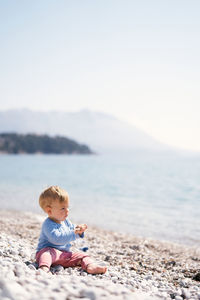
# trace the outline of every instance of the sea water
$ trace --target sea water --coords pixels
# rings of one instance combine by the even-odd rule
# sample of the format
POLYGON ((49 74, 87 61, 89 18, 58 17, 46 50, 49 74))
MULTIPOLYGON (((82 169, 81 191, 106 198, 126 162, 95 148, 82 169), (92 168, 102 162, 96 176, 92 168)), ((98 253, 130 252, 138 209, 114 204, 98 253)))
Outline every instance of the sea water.
POLYGON ((67 190, 70 197, 70 220, 85 223, 114 231, 130 233, 136 236, 140 236, 192 245, 200 245, 200 211, 199 207, 200 193, 200 156, 171 153, 160 153, 134 152, 130 154, 109 155, 0 155, 0 209, 10 209, 43 213, 38 204, 38 199, 41 192, 50 185, 58 185, 67 190))

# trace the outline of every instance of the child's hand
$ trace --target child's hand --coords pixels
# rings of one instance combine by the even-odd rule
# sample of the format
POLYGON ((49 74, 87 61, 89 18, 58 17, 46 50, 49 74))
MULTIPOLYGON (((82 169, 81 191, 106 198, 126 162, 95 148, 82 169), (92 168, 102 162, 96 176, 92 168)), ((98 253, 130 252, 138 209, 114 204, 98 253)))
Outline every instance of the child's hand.
POLYGON ((87 225, 85 224, 79 224, 81 225, 77 225, 75 228, 75 234, 81 234, 87 229, 87 225))

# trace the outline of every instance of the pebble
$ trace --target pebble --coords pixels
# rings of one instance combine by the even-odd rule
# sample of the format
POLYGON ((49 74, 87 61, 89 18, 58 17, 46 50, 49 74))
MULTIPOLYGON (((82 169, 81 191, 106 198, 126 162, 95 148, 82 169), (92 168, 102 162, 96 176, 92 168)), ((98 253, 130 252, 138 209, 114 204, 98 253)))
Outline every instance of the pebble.
MULTIPOLYGON (((185 300, 200 299, 200 283, 189 278, 185 278, 178 268, 181 265, 177 258, 170 258, 162 261, 156 252, 160 246, 159 242, 143 241, 141 240, 132 244, 122 236, 124 243, 120 242, 120 238, 118 234, 113 234, 113 240, 110 233, 97 231, 89 236, 87 248, 87 253, 96 259, 101 261, 108 266, 108 272, 103 275, 94 275, 88 274, 80 268, 67 268, 65 269, 61 266, 55 266, 51 268, 51 273, 46 273, 42 270, 38 270, 38 266, 35 262, 35 248, 38 236, 39 235, 35 235, 35 240, 32 236, 21 238, 2 230, 0 237, 0 300, 37 300, 39 295, 40 300, 64 300, 68 299, 73 300, 81 299, 99 300, 104 299, 115 300, 168 300, 172 299, 179 300, 187 299, 185 300), (164 271, 165 266, 170 267, 170 270, 164 271), (173 275, 177 279, 173 282, 171 279, 173 275), (150 251, 151 247, 155 247, 156 251, 150 251), (175 264, 171 264, 172 260, 175 264)), ((187 269, 195 269, 199 261, 198 259, 189 264, 187 261, 187 269)), ((32 220, 36 220, 33 214, 31 218, 26 220, 27 224, 32 220)), ((198 258, 198 253, 195 253, 195 258, 198 258)), ((173 253, 173 247, 169 250, 173 253)), ((24 229, 27 227, 25 222, 24 229)))
POLYGON ((58 265, 56 266, 51 268, 51 272, 54 274, 60 274, 64 271, 64 267, 60 265, 58 265))
POLYGON ((34 263, 32 263, 28 265, 28 268, 32 270, 36 271, 37 268, 36 267, 34 263))
POLYGON ((191 293, 186 289, 182 289, 182 295, 184 299, 190 299, 191 295, 191 293))
POLYGON ((190 281, 189 279, 183 279, 181 280, 180 281, 180 286, 188 288, 186 287, 189 287, 190 281))

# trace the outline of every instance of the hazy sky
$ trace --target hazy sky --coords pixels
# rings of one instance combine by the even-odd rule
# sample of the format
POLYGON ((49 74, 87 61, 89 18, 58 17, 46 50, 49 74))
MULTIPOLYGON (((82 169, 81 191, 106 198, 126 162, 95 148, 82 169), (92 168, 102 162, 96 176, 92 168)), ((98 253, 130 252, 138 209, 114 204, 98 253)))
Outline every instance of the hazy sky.
POLYGON ((15 108, 30 108, 36 110, 56 110, 75 111, 86 108, 93 110, 107 112, 129 122, 162 141, 171 145, 200 151, 200 16, 200 0, 189 0, 139 0, 84 0, 58 1, 44 0, 25 1, 0 0, 0 110, 15 108))

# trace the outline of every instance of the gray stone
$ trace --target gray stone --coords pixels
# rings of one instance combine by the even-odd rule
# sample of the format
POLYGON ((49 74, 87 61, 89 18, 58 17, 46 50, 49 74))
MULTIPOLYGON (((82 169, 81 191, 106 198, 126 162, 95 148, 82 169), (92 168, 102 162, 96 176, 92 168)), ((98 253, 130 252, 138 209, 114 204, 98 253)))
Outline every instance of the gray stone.
POLYGON ((32 270, 35 271, 37 270, 35 265, 33 264, 29 264, 27 267, 32 270))
POLYGON ((175 300, 182 300, 184 299, 180 296, 175 296, 175 300))
POLYGON ((191 292, 190 294, 189 290, 185 289, 182 289, 182 296, 187 299, 189 299, 191 296, 191 292))

